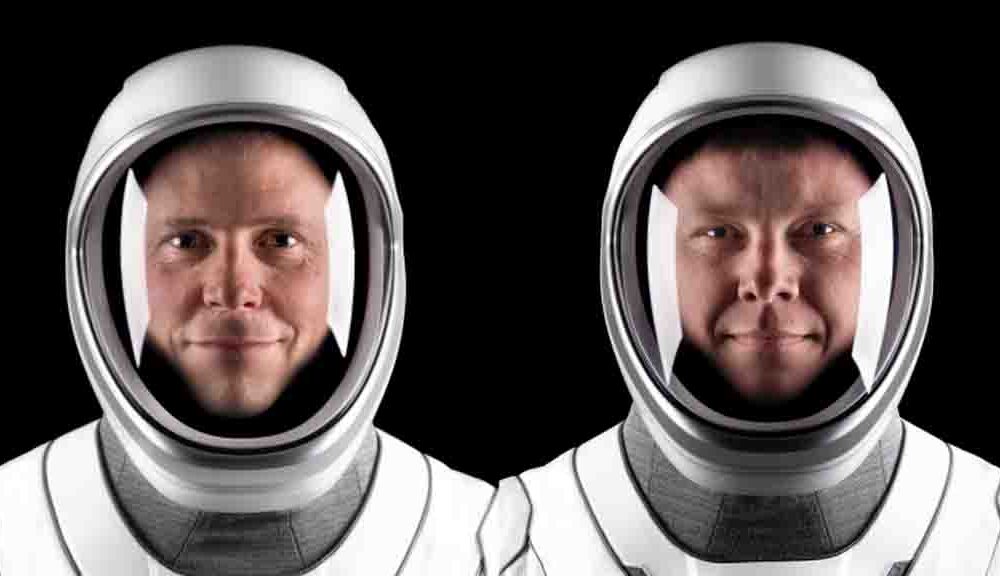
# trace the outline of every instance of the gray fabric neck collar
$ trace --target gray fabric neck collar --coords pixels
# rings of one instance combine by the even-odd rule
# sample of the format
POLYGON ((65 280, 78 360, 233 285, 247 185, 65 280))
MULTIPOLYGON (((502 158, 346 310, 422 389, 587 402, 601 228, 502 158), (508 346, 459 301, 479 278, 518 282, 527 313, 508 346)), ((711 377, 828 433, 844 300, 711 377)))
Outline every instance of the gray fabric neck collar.
POLYGON ((247 514, 216 513, 184 508, 166 499, 142 476, 127 455, 107 420, 102 418, 99 428, 100 448, 109 485, 120 511, 133 532, 149 553, 165 566, 186 575, 301 574, 317 564, 333 551, 360 511, 374 475, 379 449, 377 434, 372 430, 364 440, 352 464, 332 488, 305 508, 293 510, 247 514))
POLYGON ((902 420, 896 415, 878 443, 857 470, 836 486, 806 495, 765 497, 710 492, 683 476, 659 450, 634 405, 622 427, 622 440, 627 462, 636 485, 667 536, 690 553, 705 560, 721 562, 810 560, 833 555, 843 550, 860 537, 873 518, 890 485, 901 448, 903 432, 902 420))

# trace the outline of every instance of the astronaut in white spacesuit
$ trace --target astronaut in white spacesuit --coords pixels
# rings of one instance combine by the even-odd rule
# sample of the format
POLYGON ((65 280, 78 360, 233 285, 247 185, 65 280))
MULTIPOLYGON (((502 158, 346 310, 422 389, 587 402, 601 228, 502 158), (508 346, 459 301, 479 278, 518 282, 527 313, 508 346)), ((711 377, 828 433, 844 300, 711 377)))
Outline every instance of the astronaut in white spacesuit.
POLYGON ((626 421, 541 467, 502 481, 481 531, 487 574, 809 575, 997 575, 1000 526, 1000 470, 977 457, 939 440, 899 417, 897 407, 917 359, 929 317, 933 276, 930 204, 916 148, 897 111, 866 69, 832 52, 796 44, 756 43, 722 47, 690 57, 667 70, 634 117, 615 158, 604 209, 601 250, 601 287, 607 326, 634 405, 626 421))
POLYGON ((80 169, 67 227, 67 286, 73 331, 104 417, 36 449, 0 467, 0 571, 3 575, 270 574, 476 574, 482 566, 476 533, 495 491, 487 484, 463 475, 374 428, 373 417, 387 385, 398 348, 405 298, 401 214, 387 154, 377 133, 339 76, 314 61, 278 50, 230 46, 193 50, 158 60, 131 76, 99 120, 80 169))

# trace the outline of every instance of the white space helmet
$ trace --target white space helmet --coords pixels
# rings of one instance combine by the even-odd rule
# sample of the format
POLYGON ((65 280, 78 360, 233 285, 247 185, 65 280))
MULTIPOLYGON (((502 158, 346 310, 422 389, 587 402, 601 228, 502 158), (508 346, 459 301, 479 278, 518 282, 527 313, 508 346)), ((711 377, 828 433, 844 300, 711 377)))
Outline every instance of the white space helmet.
POLYGON ((404 309, 405 290, 401 214, 387 152, 376 131, 340 77, 315 61, 279 50, 241 45, 195 49, 160 59, 131 75, 98 121, 79 171, 68 223, 66 262, 68 302, 75 338, 102 409, 139 470, 161 493, 180 505, 217 512, 254 512, 300 507, 327 490, 346 469, 370 428, 397 355, 404 309), (258 379, 278 392, 276 400, 251 415, 193 410, 205 404, 194 390, 223 389, 229 380, 258 379), (228 138, 243 142, 242 165, 218 143, 228 138), (283 161, 259 152, 263 141, 284 151, 283 161))
POLYGON ((685 476, 709 489, 754 494, 795 494, 827 488, 849 475, 875 445, 894 413, 912 372, 926 330, 932 291, 931 213, 917 150, 899 115, 870 72, 842 56, 814 47, 777 43, 750 43, 722 47, 692 56, 669 68, 638 110, 618 150, 606 196, 602 221, 601 286, 606 321, 618 361, 639 411, 658 445, 685 476), (780 173, 764 167, 766 151, 799 151, 797 168, 780 173), (806 165, 803 143, 822 141, 806 165), (761 134, 771 142, 749 153, 743 143, 760 143, 761 134))

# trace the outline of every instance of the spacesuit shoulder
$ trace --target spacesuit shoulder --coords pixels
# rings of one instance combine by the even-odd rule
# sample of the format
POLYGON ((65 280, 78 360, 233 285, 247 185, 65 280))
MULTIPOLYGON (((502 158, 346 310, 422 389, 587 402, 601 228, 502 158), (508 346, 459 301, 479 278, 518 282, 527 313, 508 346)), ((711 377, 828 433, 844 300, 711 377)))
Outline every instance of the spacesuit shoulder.
POLYGON ((51 447, 63 438, 79 434, 94 423, 90 423, 66 434, 56 440, 37 447, 0 467, 0 574, 50 574, 55 576, 76 573, 71 559, 67 556, 53 512, 51 496, 48 489, 46 467, 51 447))
POLYGON ((1000 468, 986 461, 978 456, 953 445, 949 445, 953 458, 953 480, 956 484, 956 494, 952 497, 969 497, 980 503, 985 502, 994 504, 990 512, 1000 520, 1000 468))
MULTIPOLYGON (((1000 468, 958 447, 948 444, 950 463, 946 487, 929 530, 915 559, 913 574, 986 574, 992 559, 994 565, 990 574, 995 574, 997 548, 1000 539, 1000 468)), ((907 421, 907 434, 930 434, 907 421)))
POLYGON ((405 560, 403 574, 452 574, 469 576, 477 573, 481 564, 481 552, 476 535, 494 493, 494 488, 485 482, 454 470, 436 459, 423 454, 381 431, 382 441, 393 441, 402 449, 411 452, 424 460, 429 474, 429 493, 420 526, 405 560))
MULTIPOLYGON (((603 535, 595 522, 580 486, 576 471, 576 449, 565 452, 548 464, 501 481, 480 533, 484 554, 484 572, 487 576, 518 574, 539 575, 548 574, 596 574, 621 573, 621 567, 609 550, 603 535)), ((617 426, 598 437, 615 433, 617 426)))

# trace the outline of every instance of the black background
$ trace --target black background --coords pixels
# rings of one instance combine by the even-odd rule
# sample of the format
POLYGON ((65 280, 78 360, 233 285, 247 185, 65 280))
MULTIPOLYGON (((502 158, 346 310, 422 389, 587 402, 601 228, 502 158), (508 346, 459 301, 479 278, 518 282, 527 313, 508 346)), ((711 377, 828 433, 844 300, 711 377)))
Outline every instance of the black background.
POLYGON ((128 75, 155 59, 184 49, 215 44, 256 44, 289 50, 316 59, 339 73, 372 120, 389 151, 404 215, 408 292, 401 350, 376 425, 455 468, 490 481, 542 464, 624 418, 630 403, 604 325, 599 292, 599 234, 601 207, 615 151, 637 107, 668 65, 704 49, 739 41, 776 40, 811 44, 837 51, 871 69, 900 112, 920 152, 934 212, 936 272, 933 311, 920 359, 900 411, 905 418, 947 441, 998 464, 994 272, 996 148, 983 134, 992 125, 987 52, 967 43, 968 33, 947 46, 933 36, 902 29, 896 39, 869 26, 841 27, 826 35, 788 26, 766 33, 750 28, 730 34, 695 25, 644 30, 612 39, 599 28, 581 31, 567 21, 536 27, 511 23, 490 34, 446 25, 386 35, 368 21, 330 20, 312 29, 205 28, 204 33, 175 23, 154 34, 147 25, 127 24, 95 34, 80 33, 40 47, 28 43, 13 49, 14 65, 5 70, 8 107, 5 161, 5 255, 2 272, 7 370, 0 399, 0 463, 100 416, 69 327, 64 280, 65 224, 77 170, 96 121, 128 75))

